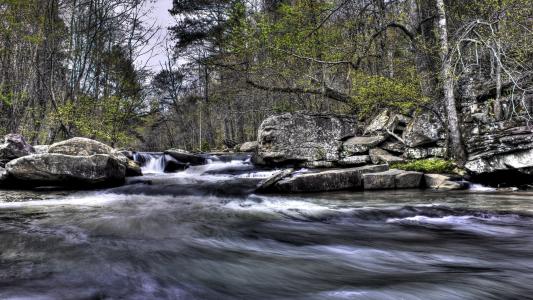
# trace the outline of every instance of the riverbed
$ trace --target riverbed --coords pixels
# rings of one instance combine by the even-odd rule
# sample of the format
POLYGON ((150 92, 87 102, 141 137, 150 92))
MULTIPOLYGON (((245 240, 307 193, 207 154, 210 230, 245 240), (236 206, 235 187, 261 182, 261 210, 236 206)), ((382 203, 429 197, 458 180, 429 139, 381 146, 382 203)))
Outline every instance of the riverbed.
POLYGON ((506 193, 465 191, 443 193, 428 191, 341 192, 322 194, 282 195, 258 195, 251 192, 257 181, 270 175, 268 170, 253 170, 246 161, 221 161, 175 174, 154 173, 144 177, 131 179, 126 186, 108 190, 77 192, 44 191, 40 192, 0 191, 0 299, 524 299, 533 294, 533 194, 522 192, 506 193))

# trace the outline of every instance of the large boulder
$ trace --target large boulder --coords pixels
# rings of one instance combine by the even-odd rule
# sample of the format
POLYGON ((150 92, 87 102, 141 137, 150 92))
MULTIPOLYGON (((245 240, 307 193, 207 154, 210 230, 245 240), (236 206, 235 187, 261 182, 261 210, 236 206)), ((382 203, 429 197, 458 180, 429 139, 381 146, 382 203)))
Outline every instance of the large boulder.
POLYGON ((207 159, 204 157, 199 155, 193 154, 187 151, 179 149, 171 149, 164 152, 164 153, 170 156, 180 162, 184 164, 189 164, 194 166, 207 164, 207 159))
POLYGON ((97 141, 91 139, 79 137, 76 137, 71 139, 56 143, 51 145, 48 150, 48 153, 62 154, 66 155, 77 156, 89 156, 99 154, 110 154, 114 152, 113 148, 107 145, 97 141))
POLYGON ((406 128, 403 134, 403 139, 405 143, 408 147, 417 147, 437 142, 444 137, 442 135, 444 128, 442 124, 438 117, 431 113, 425 113, 423 114, 419 114, 413 118, 411 122, 408 123, 406 128))
POLYGON ((395 189, 402 189, 419 188, 421 185, 423 174, 419 172, 407 171, 393 169, 384 172, 372 173, 368 173, 363 175, 364 187, 365 190, 372 190, 395 189))
POLYGON ((296 112, 273 116, 267 119, 261 124, 258 134, 258 156, 261 158, 256 161, 263 161, 268 164, 282 164, 298 162, 317 161, 337 161, 339 158, 339 151, 343 140, 351 136, 357 135, 358 131, 357 120, 352 117, 340 115, 324 114, 301 112, 296 112))
POLYGON ((43 154, 48 153, 48 151, 50 147, 50 145, 37 145, 33 146, 33 147, 35 151, 35 154, 43 154))
POLYGON ((339 190, 358 189, 362 188, 362 178, 363 174, 375 172, 381 172, 387 170, 389 166, 383 165, 372 165, 363 167, 343 169, 336 169, 312 173, 297 173, 284 178, 273 184, 268 188, 267 192, 290 193, 325 192, 339 190))
POLYGON ((0 184, 4 182, 8 177, 8 173, 6 169, 2 167, 0 167, 0 184))
POLYGON ((11 177, 19 183, 25 183, 25 185, 33 186, 46 185, 71 187, 72 185, 79 187, 112 186, 122 184, 126 175, 126 166, 118 159, 110 155, 100 154, 89 156, 74 156, 61 154, 49 153, 26 156, 9 162, 6 166, 7 171, 11 177))
POLYGON ((4 137, 3 144, 0 145, 0 165, 3 166, 11 160, 28 155, 35 153, 34 148, 26 142, 23 136, 19 134, 9 134, 4 137))

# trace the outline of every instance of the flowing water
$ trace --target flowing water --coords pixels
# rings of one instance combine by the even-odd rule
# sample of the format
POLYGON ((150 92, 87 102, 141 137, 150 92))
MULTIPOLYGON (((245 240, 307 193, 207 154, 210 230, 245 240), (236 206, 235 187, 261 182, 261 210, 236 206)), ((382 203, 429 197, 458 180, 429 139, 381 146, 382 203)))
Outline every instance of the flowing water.
POLYGON ((301 195, 256 195, 250 192, 260 179, 271 175, 274 171, 254 169, 245 157, 234 160, 213 158, 209 165, 190 168, 181 173, 163 174, 154 160, 161 159, 161 155, 153 154, 144 167, 147 176, 130 179, 128 186, 94 192, 67 193, 47 192, 0 192, 0 299, 527 299, 533 296, 533 195, 526 193, 497 193, 490 191, 442 193, 422 191, 347 192, 301 195))

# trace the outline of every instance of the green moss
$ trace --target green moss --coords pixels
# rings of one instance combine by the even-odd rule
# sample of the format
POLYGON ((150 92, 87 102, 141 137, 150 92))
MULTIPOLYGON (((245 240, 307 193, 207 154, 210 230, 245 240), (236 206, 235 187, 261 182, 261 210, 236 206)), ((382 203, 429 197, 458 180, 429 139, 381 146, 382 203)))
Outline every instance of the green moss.
POLYGON ((429 159, 416 160, 404 163, 398 163, 390 165, 392 168, 410 171, 415 171, 427 173, 455 173, 456 165, 451 161, 446 160, 437 158, 431 158, 429 159))

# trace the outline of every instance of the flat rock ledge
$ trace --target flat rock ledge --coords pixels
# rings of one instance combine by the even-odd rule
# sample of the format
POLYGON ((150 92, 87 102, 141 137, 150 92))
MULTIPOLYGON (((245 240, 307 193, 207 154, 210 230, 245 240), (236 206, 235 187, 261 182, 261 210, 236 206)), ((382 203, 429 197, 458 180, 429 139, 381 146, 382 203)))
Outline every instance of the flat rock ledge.
POLYGON ((462 179, 456 176, 436 174, 424 174, 420 172, 408 171, 393 169, 389 169, 388 165, 384 164, 382 165, 369 165, 361 167, 341 169, 316 170, 311 172, 294 171, 294 169, 285 169, 262 181, 258 186, 256 192, 261 193, 311 193, 335 191, 348 190, 370 190, 413 189, 425 188, 442 191, 459 190, 468 188, 468 183, 460 180, 462 179))

